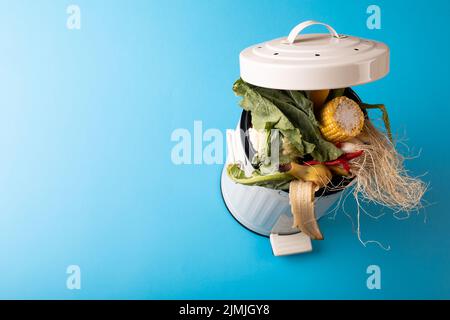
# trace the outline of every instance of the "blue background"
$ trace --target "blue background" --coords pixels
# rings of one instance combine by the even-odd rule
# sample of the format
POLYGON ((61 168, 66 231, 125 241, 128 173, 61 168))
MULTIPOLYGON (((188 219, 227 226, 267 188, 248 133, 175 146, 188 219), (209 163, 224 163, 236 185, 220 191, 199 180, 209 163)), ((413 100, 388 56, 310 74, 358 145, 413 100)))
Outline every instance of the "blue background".
MULTIPOLYGON (((450 208, 448 200, 449 160, 449 26, 450 1, 440 1, 73 1, 81 7, 82 29, 74 32, 66 28, 68 1, 29 1, 0 1, 0 298, 259 298, 263 299, 352 298, 450 298, 450 208), (329 23, 340 32, 384 41, 391 47, 391 73, 383 80, 355 88, 363 100, 372 103, 382 102, 388 106, 394 131, 409 136, 408 144, 415 150, 422 149, 421 157, 406 164, 413 174, 429 173, 423 178, 432 185, 426 199, 433 204, 419 214, 400 222, 388 214, 376 221, 363 217, 363 237, 391 245, 390 252, 373 245, 363 248, 352 231, 351 222, 341 212, 335 220, 323 219, 320 224, 327 240, 314 243, 314 253, 277 259, 273 256, 267 239, 253 234, 240 227, 227 212, 220 195, 219 182, 221 165, 172 165, 170 133, 177 128, 193 129, 193 120, 203 120, 203 128, 233 129, 240 113, 230 86, 239 75, 238 56, 240 50, 255 43, 286 35, 294 25, 309 18, 329 23), (366 267, 372 264, 380 265, 382 273, 382 290, 368 290, 366 286, 366 267), (366 8, 371 4, 379 4, 382 14, 382 30, 369 30, 366 26, 366 8), (81 266, 82 290, 66 289, 66 267, 72 264, 81 266)), ((354 213, 354 205, 349 204, 348 211, 354 213)))

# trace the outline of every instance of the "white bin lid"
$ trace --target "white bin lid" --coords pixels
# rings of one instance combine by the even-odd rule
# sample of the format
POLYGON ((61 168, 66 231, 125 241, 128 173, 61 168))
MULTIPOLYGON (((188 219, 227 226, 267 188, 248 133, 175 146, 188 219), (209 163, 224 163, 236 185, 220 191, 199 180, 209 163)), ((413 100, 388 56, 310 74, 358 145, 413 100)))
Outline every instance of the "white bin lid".
POLYGON ((240 71, 242 80, 257 86, 269 88, 291 90, 313 90, 343 88, 374 81, 384 77, 389 71, 389 48, 383 43, 345 35, 340 35, 329 25, 314 21, 306 21, 293 28, 288 37, 280 38, 252 46, 242 51, 240 55, 240 71), (324 25, 331 34, 307 34, 299 35, 303 29, 315 24, 324 25))

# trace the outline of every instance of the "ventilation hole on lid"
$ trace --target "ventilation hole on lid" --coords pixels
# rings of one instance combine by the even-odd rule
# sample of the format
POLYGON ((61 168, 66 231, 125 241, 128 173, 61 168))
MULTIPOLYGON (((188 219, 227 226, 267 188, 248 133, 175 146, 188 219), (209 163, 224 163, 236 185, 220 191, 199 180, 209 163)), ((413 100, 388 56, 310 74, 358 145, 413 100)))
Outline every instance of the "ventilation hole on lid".
POLYGON ((259 46, 256 48, 260 49, 263 47, 259 46))
POLYGON ((359 51, 359 48, 354 48, 355 51, 359 51))
POLYGON ((277 53, 272 54, 275 55, 279 55, 279 53, 275 52, 277 53))
POLYGON ((320 56, 320 54, 316 53, 315 55, 316 57, 320 56))

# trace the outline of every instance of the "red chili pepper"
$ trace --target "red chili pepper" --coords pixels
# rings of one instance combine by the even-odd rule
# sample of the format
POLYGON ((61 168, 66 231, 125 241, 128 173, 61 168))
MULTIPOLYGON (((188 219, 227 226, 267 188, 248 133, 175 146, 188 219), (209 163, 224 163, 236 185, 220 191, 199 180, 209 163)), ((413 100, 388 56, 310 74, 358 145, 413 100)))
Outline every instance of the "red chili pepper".
POLYGON ((322 162, 314 160, 304 162, 304 165, 312 165, 323 164, 328 166, 332 166, 341 165, 345 171, 350 171, 350 168, 349 161, 354 159, 362 155, 363 151, 364 150, 360 150, 355 152, 349 153, 345 153, 335 160, 332 161, 322 162))
POLYGON ((330 166, 342 164, 342 159, 338 159, 340 158, 337 159, 332 161, 324 162, 325 165, 330 165, 330 166))
POLYGON ((363 150, 360 150, 355 152, 349 153, 347 153, 341 156, 342 157, 344 157, 344 159, 349 161, 350 160, 354 159, 362 155, 363 154, 363 150))
POLYGON ((328 166, 333 166, 340 165, 347 171, 351 170, 347 160, 345 159, 339 159, 339 158, 333 161, 325 162, 324 164, 328 166))
POLYGON ((350 170, 350 166, 348 162, 346 160, 344 163, 343 161, 343 165, 342 163, 344 170, 346 170, 348 173, 350 170))
POLYGON ((309 166, 313 165, 322 164, 322 162, 314 160, 312 160, 310 161, 304 162, 304 165, 311 165, 309 166))

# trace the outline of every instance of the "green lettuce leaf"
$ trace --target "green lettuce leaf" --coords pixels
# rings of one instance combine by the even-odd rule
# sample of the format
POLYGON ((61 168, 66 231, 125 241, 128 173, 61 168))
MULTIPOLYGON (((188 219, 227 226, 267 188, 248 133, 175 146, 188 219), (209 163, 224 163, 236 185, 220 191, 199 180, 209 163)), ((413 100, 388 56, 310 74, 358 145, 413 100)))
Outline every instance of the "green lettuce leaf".
POLYGON ((246 177, 245 172, 240 168, 238 164, 229 164, 227 168, 227 172, 229 177, 234 181, 241 184, 245 185, 254 186, 260 186, 274 189, 283 190, 288 190, 290 181, 294 179, 292 176, 286 173, 281 173, 279 172, 267 175, 262 175, 259 170, 255 170, 250 177, 246 177))
POLYGON ((291 144, 297 149, 299 155, 303 156, 309 154, 316 160, 321 161, 329 161, 338 158, 343 152, 334 145, 322 138, 317 121, 314 115, 313 104, 305 95, 302 91, 278 90, 259 87, 249 84, 240 79, 234 83, 233 90, 237 95, 242 97, 240 104, 244 109, 251 112, 252 116, 252 124, 255 129, 279 129, 281 134, 288 139, 291 144))

